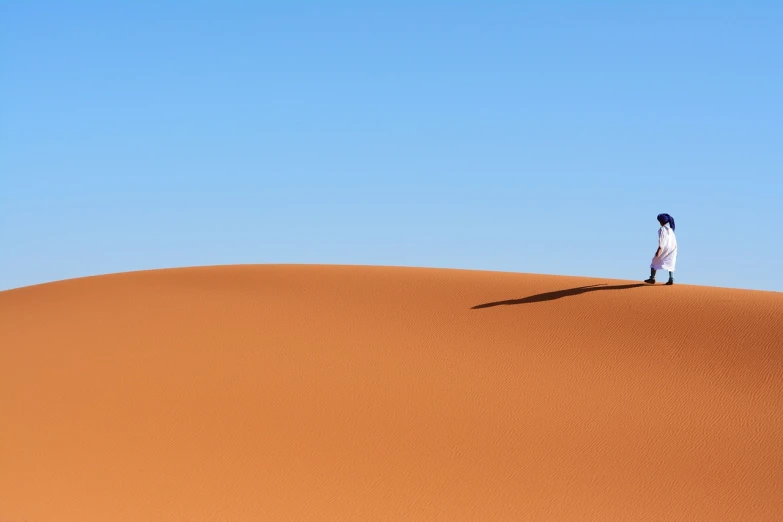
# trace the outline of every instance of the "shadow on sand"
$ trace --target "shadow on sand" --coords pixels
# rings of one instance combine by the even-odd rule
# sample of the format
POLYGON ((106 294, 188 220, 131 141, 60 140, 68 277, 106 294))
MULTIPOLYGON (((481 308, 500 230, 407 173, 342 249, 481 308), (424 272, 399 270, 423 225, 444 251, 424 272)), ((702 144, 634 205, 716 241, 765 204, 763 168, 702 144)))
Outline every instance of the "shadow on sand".
POLYGON ((585 286, 538 294, 518 299, 493 302, 476 305, 471 309, 480 309, 504 305, 514 305, 535 303, 555 300, 565 297, 575 296, 590 292, 610 290, 622 290, 650 286, 641 282, 637 284, 617 285, 608 286, 604 284, 585 286))

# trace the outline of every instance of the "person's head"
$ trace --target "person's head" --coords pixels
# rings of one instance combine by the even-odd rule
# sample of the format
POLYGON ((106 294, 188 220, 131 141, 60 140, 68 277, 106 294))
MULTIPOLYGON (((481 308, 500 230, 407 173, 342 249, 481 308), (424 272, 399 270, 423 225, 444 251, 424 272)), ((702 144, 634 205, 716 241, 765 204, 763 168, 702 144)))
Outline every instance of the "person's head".
POLYGON ((668 224, 671 228, 673 231, 675 228, 675 223, 673 218, 668 214, 664 213, 665 214, 660 214, 656 217, 659 223, 662 227, 668 224))

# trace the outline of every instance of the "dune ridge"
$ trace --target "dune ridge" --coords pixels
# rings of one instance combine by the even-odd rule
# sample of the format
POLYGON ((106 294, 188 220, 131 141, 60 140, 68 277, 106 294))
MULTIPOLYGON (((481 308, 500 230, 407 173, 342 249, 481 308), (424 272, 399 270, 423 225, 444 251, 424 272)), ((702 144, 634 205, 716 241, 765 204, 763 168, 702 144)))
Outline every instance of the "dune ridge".
POLYGON ((783 293, 679 285, 651 287, 636 281, 424 268, 294 265, 251 265, 154 270, 68 280, 0 292, 0 522, 263 520, 698 520, 783 521, 783 293))

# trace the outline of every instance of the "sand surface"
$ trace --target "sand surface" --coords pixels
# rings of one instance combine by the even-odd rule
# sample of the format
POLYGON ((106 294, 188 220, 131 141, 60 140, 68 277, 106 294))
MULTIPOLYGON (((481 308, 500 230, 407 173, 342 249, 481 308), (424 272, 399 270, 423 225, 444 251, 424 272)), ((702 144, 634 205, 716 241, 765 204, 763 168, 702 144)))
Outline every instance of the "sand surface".
POLYGON ((783 521, 783 293, 684 286, 641 286, 636 282, 469 271, 378 267, 281 266, 232 266, 139 272, 71 280, 0 292, 0 522, 214 521, 289 520, 744 521, 783 521))

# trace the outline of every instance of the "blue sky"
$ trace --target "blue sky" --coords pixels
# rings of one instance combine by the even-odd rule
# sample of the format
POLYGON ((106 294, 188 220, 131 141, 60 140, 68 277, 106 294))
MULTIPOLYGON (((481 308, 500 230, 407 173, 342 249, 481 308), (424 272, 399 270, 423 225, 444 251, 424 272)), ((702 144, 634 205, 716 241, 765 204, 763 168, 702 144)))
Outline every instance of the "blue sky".
POLYGON ((0 2, 0 290, 85 275, 164 267, 249 263, 317 263, 426 266, 644 279, 657 244, 656 214, 666 211, 676 217, 679 245, 678 282, 783 291, 783 145, 783 8, 778 2, 133 2, 0 2))

